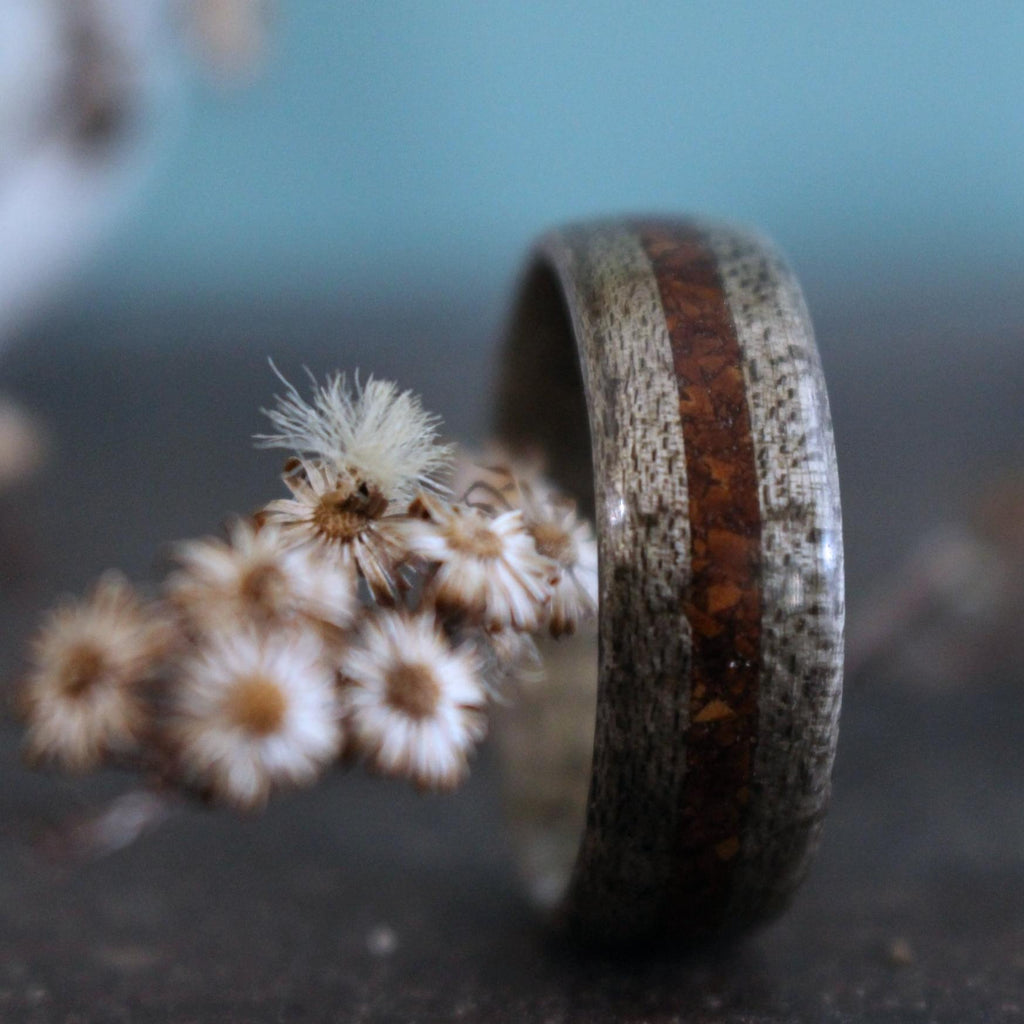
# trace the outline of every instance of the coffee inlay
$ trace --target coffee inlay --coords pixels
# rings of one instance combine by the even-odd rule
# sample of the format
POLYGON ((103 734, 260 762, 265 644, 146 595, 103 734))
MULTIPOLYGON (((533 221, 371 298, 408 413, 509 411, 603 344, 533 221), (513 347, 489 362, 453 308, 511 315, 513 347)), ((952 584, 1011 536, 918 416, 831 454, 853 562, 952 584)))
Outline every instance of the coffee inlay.
POLYGON ((684 439, 691 542, 691 583, 683 599, 692 634, 689 725, 678 840, 681 854, 674 898, 698 926, 716 926, 728 906, 735 861, 740 856, 743 821, 751 793, 751 777, 757 740, 762 598, 760 586, 761 524, 755 454, 738 338, 714 256, 695 227, 658 225, 641 226, 640 237, 656 277, 668 328, 684 439))

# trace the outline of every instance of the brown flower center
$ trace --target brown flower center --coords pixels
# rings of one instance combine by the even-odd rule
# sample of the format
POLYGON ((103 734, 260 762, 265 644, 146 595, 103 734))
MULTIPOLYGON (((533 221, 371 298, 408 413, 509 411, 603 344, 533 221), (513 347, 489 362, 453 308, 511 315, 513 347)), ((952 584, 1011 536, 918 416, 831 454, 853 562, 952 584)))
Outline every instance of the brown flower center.
POLYGON ((351 542, 369 523, 383 515, 387 508, 387 501, 379 491, 364 483, 355 488, 339 487, 325 493, 320 497, 312 513, 312 524, 324 539, 341 543, 351 542))
POLYGON ((572 538, 570 534, 555 523, 549 522, 540 522, 535 525, 531 531, 539 554, 552 559, 564 566, 570 563, 572 559, 572 538))
POLYGON ((94 686, 104 673, 106 667, 104 657, 98 649, 90 645, 84 644, 70 651, 65 664, 62 684, 64 693, 71 698, 81 698, 94 686))
POLYGON ((434 714, 437 708, 441 694, 441 689, 434 672, 424 665, 400 663, 387 674, 386 683, 386 701, 391 708, 415 720, 427 719, 434 714))
POLYGON ((238 681, 227 695, 226 710, 229 719, 237 726, 255 737, 265 737, 279 730, 283 723, 287 706, 285 695, 277 684, 262 676, 253 676, 238 681))
POLYGON ((277 566, 270 564, 254 566, 241 580, 240 591, 244 602, 257 610, 270 614, 279 608, 284 602, 287 595, 287 586, 285 578, 277 566))
POLYGON ((495 559, 501 556, 504 549, 501 537, 486 522, 475 517, 461 516, 452 520, 447 531, 447 536, 450 547, 455 551, 480 559, 495 559))

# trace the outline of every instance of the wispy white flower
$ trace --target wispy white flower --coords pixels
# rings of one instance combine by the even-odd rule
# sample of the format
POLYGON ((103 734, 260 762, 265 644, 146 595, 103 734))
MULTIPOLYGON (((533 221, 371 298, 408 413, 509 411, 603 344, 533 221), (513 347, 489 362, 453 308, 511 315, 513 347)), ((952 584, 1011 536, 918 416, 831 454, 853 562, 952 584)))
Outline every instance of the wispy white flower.
POLYGON ((28 718, 27 753, 33 759, 54 760, 75 771, 94 767, 106 753, 130 750, 138 740, 146 719, 140 687, 173 645, 176 635, 168 620, 143 603, 122 575, 110 572, 99 581, 87 599, 63 604, 50 613, 34 643, 31 667, 24 684, 23 698, 28 718))
POLYGON ((346 650, 339 667, 343 679, 342 698, 353 739, 375 768, 383 773, 407 777, 424 789, 446 789, 455 785, 467 774, 467 754, 482 737, 486 727, 483 711, 485 696, 479 680, 477 660, 467 647, 453 648, 440 631, 433 615, 383 611, 368 619, 358 641, 346 650))
POLYGON ((431 502, 421 505, 425 515, 409 524, 407 545, 413 554, 437 566, 428 588, 428 594, 440 610, 463 613, 494 631, 509 627, 530 632, 537 628, 550 593, 551 584, 557 573, 556 564, 538 553, 534 540, 525 528, 521 510, 512 510, 493 517, 476 508, 431 502))
POLYGON ((196 785, 209 788, 214 797, 241 808, 259 807, 277 786, 310 783, 338 753, 342 737, 334 674, 325 663, 323 647, 315 633, 290 630, 275 632, 235 629, 213 635, 182 667, 176 690, 176 713, 172 730, 185 776, 196 785))
POLYGON ((283 479, 293 494, 293 499, 278 499, 269 503, 264 511, 268 524, 278 527, 286 541, 314 546, 313 557, 325 557, 336 567, 354 577, 357 571, 363 575, 378 601, 390 602, 403 585, 397 571, 408 555, 404 517, 387 514, 388 503, 379 492, 345 474, 339 474, 322 463, 293 460, 283 479))
POLYGON ((259 623, 283 622, 302 616, 342 628, 350 625, 358 607, 353 575, 316 555, 310 545, 285 544, 278 529, 269 524, 259 528, 250 520, 238 519, 229 526, 227 543, 215 538, 188 541, 178 545, 176 554, 182 569, 170 576, 166 586, 169 599, 183 611, 194 627, 206 632, 250 620, 259 623))
POLYGON ((344 374, 334 374, 318 387, 314 381, 312 401, 307 403, 292 384, 280 377, 287 390, 272 410, 264 410, 277 432, 256 437, 260 446, 287 449, 305 458, 321 461, 337 476, 346 476, 380 493, 388 503, 408 503, 419 490, 444 491, 444 478, 450 468, 452 449, 437 440, 440 418, 424 410, 419 398, 409 391, 401 392, 393 382, 369 378, 363 386, 357 380, 351 386, 344 374))

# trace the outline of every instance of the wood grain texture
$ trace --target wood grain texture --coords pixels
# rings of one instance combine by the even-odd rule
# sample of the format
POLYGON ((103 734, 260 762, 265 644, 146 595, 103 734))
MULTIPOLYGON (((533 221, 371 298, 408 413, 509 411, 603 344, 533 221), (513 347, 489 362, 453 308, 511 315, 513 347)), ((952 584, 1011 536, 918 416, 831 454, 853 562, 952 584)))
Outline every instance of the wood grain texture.
POLYGON ((819 837, 828 802, 841 699, 845 606, 840 498, 833 434, 823 373, 800 288, 789 269, 765 241, 735 232, 712 228, 706 234, 708 247, 714 252, 743 352, 742 366, 753 426, 762 519, 761 573, 764 607, 761 646, 763 668, 759 707, 761 739, 755 753, 753 781, 755 789, 747 819, 735 901, 729 913, 755 918, 777 914, 806 873, 819 837))
POLYGON ((521 292, 508 350, 497 428, 510 444, 546 449, 565 483, 589 460, 580 446, 579 404, 548 405, 551 395, 581 386, 588 412, 601 566, 599 679, 587 818, 559 918, 583 937, 623 942, 665 935, 694 939, 747 926, 779 911, 806 869, 827 801, 841 683, 842 571, 838 497, 826 396, 807 316, 792 278, 766 245, 741 233, 691 223, 614 221, 567 228, 544 239, 521 292), (577 351, 581 373, 565 373, 566 352, 577 351), (540 355, 540 376, 531 377, 530 356, 540 355), (542 346, 524 326, 541 323, 542 346))

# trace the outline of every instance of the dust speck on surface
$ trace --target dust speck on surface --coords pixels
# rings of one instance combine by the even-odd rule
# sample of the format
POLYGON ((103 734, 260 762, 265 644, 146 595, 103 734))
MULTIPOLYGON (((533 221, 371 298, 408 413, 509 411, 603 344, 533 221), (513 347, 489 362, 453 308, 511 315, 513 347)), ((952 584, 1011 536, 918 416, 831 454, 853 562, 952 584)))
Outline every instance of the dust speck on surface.
POLYGON ((911 965, 915 959, 913 950, 908 941, 904 938, 899 937, 892 940, 889 944, 887 951, 889 961, 893 966, 902 967, 911 965))
POLYGON ((389 956, 395 952, 398 946, 398 938, 396 932, 389 926, 385 924, 380 924, 371 929, 367 936, 367 949, 373 956, 384 957, 389 956))

